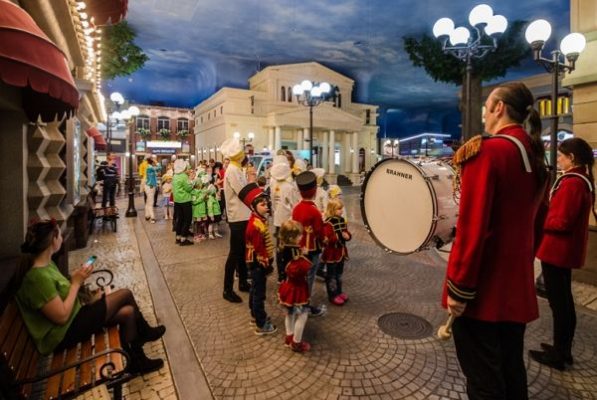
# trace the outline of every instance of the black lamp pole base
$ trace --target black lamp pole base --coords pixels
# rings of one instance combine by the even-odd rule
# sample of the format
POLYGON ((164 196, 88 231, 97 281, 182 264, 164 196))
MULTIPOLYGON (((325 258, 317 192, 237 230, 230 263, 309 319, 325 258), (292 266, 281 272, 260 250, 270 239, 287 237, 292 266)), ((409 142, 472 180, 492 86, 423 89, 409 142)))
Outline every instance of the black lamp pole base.
POLYGON ((137 212, 134 205, 134 192, 129 192, 129 197, 128 208, 125 214, 125 216, 130 218, 135 217, 137 217, 137 212))

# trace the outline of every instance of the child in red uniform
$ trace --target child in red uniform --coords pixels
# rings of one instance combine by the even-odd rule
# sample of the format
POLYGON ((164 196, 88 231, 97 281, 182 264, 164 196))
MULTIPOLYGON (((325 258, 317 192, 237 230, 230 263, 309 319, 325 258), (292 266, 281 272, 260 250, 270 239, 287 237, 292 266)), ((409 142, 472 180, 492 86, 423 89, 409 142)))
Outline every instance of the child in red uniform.
POLYGON ((326 219, 323 226, 324 242, 324 248, 322 256, 322 262, 326 264, 327 271, 326 278, 326 287, 329 301, 336 305, 343 305, 348 298, 346 294, 342 292, 342 276, 344 268, 344 261, 349 259, 345 242, 351 240, 351 235, 347 228, 346 221, 343 216, 344 205, 340 199, 332 199, 328 201, 326 209, 326 219))
POLYGON ((307 352, 310 348, 310 344, 302 340, 302 335, 308 318, 309 310, 307 306, 309 302, 309 290, 307 282, 307 276, 311 268, 312 264, 303 254, 300 244, 303 227, 296 221, 290 220, 283 223, 279 232, 281 264, 284 268, 286 279, 279 287, 278 296, 280 302, 287 310, 285 321, 286 332, 285 345, 290 346, 294 352, 307 352))
POLYGON ((571 270, 582 267, 585 262, 588 237, 588 226, 589 216, 594 207, 595 200, 593 170, 594 161, 592 147, 581 138, 572 138, 564 141, 559 145, 558 156, 558 165, 565 173, 555 181, 550 193, 550 205, 544 224, 543 239, 536 255, 541 261, 547 296, 553 317, 553 344, 541 343, 542 351, 531 350, 529 354, 531 358, 540 363, 563 371, 566 364, 573 364, 572 346, 576 325, 575 307, 571 289, 571 270))
POLYGON ((273 265, 274 249, 268 227, 267 216, 269 212, 268 198, 258 185, 253 182, 245 186, 239 193, 239 197, 252 211, 245 233, 245 242, 246 246, 245 259, 252 278, 252 284, 250 289, 249 304, 251 315, 256 324, 255 334, 260 335, 274 334, 277 330, 276 326, 271 323, 264 308, 266 296, 266 287, 267 275, 273 271, 273 265))
MULTIPOLYGON (((315 196, 317 187, 316 180, 316 175, 310 171, 305 171, 298 174, 295 180, 301 196, 302 200, 295 205, 292 214, 292 219, 300 223, 303 227, 302 238, 300 244, 307 254, 307 257, 313 264, 307 278, 309 289, 309 293, 312 297, 313 291, 313 286, 315 275, 319 265, 319 257, 321 253, 321 243, 323 239, 323 218, 321 213, 316 206, 313 200, 315 196)), ((310 307, 312 316, 319 316, 324 314, 326 310, 324 305, 318 308, 312 305, 310 307)))

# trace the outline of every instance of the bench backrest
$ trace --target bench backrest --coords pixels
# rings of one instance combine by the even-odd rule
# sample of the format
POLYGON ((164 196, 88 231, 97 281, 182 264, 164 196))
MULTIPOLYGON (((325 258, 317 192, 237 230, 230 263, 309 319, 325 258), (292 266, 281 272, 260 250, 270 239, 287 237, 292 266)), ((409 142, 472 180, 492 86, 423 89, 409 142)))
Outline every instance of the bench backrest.
MULTIPOLYGON (((15 303, 11 301, 0 316, 0 380, 5 388, 12 387, 15 381, 24 379, 35 376, 39 354, 29 334, 19 311, 15 303)), ((28 397, 31 392, 32 385, 26 385, 18 389, 19 393, 6 394, 9 398, 17 395, 20 397, 28 397)))

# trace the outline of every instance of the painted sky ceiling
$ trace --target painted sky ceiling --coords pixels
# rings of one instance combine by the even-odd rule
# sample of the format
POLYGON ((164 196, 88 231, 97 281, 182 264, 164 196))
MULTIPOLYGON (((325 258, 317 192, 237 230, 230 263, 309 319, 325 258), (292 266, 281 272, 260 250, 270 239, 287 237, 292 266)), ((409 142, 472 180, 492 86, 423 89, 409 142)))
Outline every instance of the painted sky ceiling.
MULTIPOLYGON (((450 17, 459 25, 467 24, 469 10, 482 1, 448 0, 151 0, 130 0, 128 20, 138 34, 136 42, 151 57, 143 69, 126 78, 120 78, 108 83, 106 91, 119 90, 128 99, 142 104, 157 103, 169 106, 193 107, 222 87, 248 88, 248 77, 268 65, 310 61, 317 61, 346 75, 356 81, 354 101, 374 104, 392 110, 385 125, 394 131, 397 120, 405 127, 421 123, 422 130, 441 129, 446 121, 459 121, 452 114, 457 111, 458 86, 435 82, 421 69, 412 66, 403 48, 402 36, 430 34, 434 22, 441 17, 450 17)), ((540 17, 550 21, 555 31, 550 42, 555 45, 569 30, 569 0, 492 0, 484 2, 510 20, 521 19, 531 21, 540 17)), ((506 78, 513 79, 543 72, 529 59, 523 66, 511 70, 506 78)))

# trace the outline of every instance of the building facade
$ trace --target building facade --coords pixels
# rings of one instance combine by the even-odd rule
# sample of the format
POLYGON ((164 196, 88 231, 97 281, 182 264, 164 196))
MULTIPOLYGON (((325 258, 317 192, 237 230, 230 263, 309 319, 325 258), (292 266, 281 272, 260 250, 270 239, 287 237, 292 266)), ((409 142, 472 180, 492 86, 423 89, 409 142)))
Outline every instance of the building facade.
POLYGON ((172 155, 193 160, 195 157, 194 114, 192 109, 140 105, 135 105, 139 108, 140 113, 129 127, 130 133, 134 146, 134 152, 139 163, 147 155, 157 155, 159 161, 170 160, 172 155))
POLYGON ((293 150, 302 158, 309 159, 310 135, 309 107, 300 104, 292 94, 292 87, 304 80, 329 83, 339 89, 337 97, 332 101, 325 102, 313 108, 313 157, 315 166, 325 168, 332 182, 339 175, 343 175, 358 183, 358 173, 369 169, 377 160, 377 106, 352 102, 354 81, 316 62, 306 63, 270 66, 249 78, 249 90, 228 88, 223 88, 195 107, 195 127, 196 149, 198 159, 222 158, 219 147, 225 139, 236 136, 246 144, 251 144, 255 151, 274 152, 279 149, 293 150))

